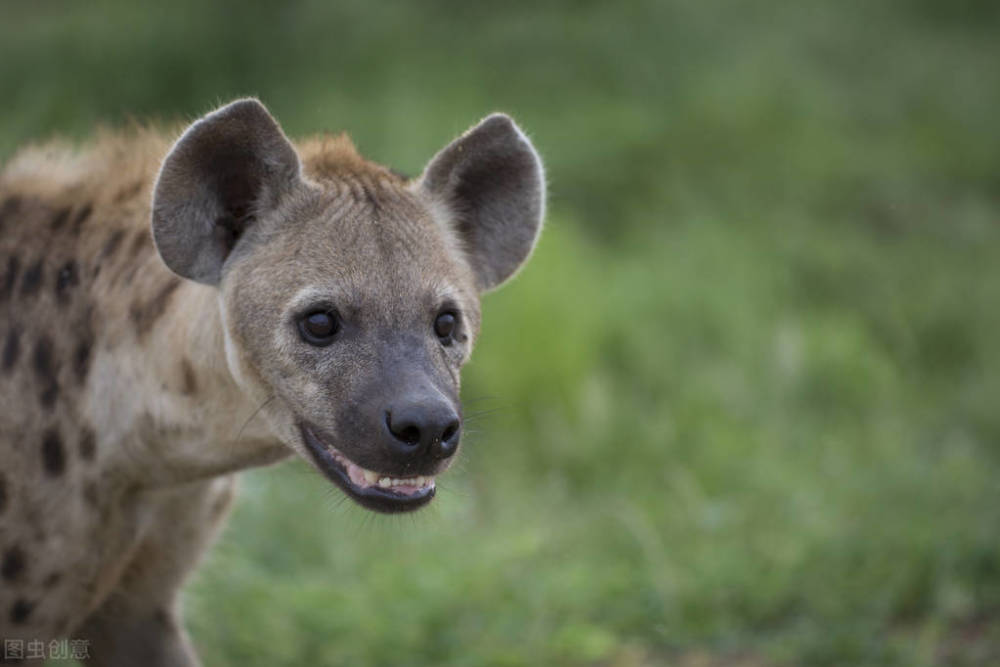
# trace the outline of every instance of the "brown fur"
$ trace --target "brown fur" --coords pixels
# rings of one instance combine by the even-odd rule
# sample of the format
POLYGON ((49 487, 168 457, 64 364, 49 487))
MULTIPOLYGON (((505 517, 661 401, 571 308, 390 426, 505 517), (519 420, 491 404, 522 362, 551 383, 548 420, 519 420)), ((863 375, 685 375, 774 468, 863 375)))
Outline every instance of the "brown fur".
MULTIPOLYGON (((294 418, 306 414, 330 432, 342 434, 350 414, 329 407, 351 403, 383 381, 395 355, 421 358, 428 372, 457 397, 459 367, 466 360, 479 327, 478 291, 483 285, 472 257, 489 253, 488 247, 469 250, 430 192, 361 157, 345 136, 321 136, 297 145, 303 178, 245 229, 215 286, 179 279, 160 259, 149 231, 150 205, 157 173, 176 133, 138 126, 124 132, 103 131, 82 149, 56 141, 23 150, 0 173, 0 432, 0 637, 47 640, 70 635, 88 637, 97 664, 185 665, 197 662, 177 617, 177 592, 217 529, 233 494, 233 472, 304 452, 294 418), (342 310, 374 334, 320 362, 283 323, 292 300, 305 298, 303 290, 335 292, 342 310), (449 349, 412 335, 446 296, 465 316, 464 340, 449 349)), ((530 233, 532 244, 541 213, 539 189, 535 226, 530 233)), ((492 287, 500 270, 490 269, 492 287)))

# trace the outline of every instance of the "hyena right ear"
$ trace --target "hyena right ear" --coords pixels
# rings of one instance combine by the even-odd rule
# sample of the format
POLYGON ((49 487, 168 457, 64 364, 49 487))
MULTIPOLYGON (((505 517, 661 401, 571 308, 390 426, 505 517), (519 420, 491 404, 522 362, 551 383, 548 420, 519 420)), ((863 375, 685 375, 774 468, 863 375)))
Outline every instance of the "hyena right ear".
POLYGON ((545 186, 542 163, 532 144, 509 116, 497 113, 489 116, 438 153, 429 163, 416 186, 432 202, 432 208, 457 237, 476 276, 479 289, 483 291, 495 288, 511 277, 529 256, 539 235, 544 214, 545 186))
POLYGON ((175 144, 164 160, 155 185, 152 207, 152 226, 155 243, 161 258, 171 270, 183 277, 206 284, 219 284, 223 264, 247 227, 259 215, 272 208, 300 182, 301 165, 296 151, 263 105, 255 99, 242 99, 229 104, 207 115, 190 126, 175 144))

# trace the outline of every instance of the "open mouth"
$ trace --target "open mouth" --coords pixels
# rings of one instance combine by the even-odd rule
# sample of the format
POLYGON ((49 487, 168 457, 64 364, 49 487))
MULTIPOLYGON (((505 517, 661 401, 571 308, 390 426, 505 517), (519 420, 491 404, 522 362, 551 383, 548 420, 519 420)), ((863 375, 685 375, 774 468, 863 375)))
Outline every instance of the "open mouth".
POLYGON ((412 511, 425 505, 435 496, 435 477, 428 476, 397 477, 368 470, 354 463, 333 446, 323 440, 309 424, 301 423, 300 427, 304 443, 319 468, 349 496, 361 505, 371 510, 388 513, 394 513, 412 511))

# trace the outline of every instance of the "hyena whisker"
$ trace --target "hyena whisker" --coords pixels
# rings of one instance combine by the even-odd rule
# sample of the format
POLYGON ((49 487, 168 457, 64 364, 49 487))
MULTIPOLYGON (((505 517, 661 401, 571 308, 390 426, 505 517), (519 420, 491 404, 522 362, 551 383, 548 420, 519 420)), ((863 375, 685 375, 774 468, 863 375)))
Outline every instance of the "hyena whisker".
POLYGON ((252 421, 275 397, 275 395, 271 395, 262 403, 258 406, 240 428, 234 440, 238 444, 245 430, 252 421))

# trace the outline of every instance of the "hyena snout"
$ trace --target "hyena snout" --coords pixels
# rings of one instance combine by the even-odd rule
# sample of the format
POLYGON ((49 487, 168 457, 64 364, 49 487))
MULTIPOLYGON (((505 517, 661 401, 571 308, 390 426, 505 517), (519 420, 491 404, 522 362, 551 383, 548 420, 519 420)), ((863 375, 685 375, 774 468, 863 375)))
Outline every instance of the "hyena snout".
POLYGON ((396 402, 386 411, 384 420, 388 445, 393 455, 411 464, 422 462, 426 460, 440 461, 451 457, 457 450, 461 434, 461 418, 456 408, 441 396, 424 395, 396 402))

